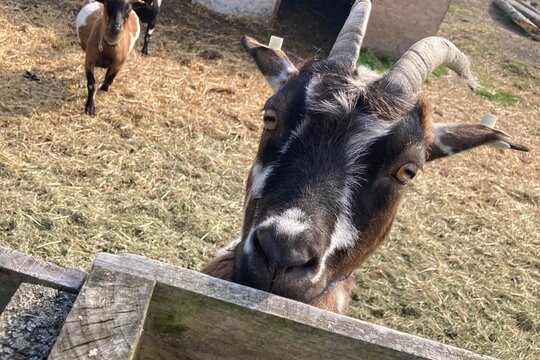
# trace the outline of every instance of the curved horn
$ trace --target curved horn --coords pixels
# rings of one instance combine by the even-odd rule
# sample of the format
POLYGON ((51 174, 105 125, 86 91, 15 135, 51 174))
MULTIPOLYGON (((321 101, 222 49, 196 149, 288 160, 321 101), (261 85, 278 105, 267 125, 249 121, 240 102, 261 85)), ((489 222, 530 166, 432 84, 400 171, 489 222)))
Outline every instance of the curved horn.
POLYGON ((355 67, 366 30, 371 9, 371 4, 370 0, 357 0, 352 7, 350 13, 341 30, 329 54, 328 58, 341 58, 342 61, 355 67))
POLYGON ((431 72, 437 67, 443 65, 451 69, 466 81, 469 86, 473 90, 479 86, 475 77, 470 70, 470 64, 467 58, 453 43, 446 39, 439 37, 428 37, 412 45, 406 53, 402 55, 398 62, 394 65, 392 69, 377 82, 380 87, 384 90, 394 94, 411 95, 417 93, 423 83, 431 72))

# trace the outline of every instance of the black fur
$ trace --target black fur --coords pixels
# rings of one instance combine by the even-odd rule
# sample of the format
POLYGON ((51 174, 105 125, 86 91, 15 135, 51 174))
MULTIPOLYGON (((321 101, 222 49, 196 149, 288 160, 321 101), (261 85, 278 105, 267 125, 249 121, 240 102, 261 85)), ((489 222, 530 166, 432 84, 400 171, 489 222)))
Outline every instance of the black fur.
POLYGON ((143 55, 148 55, 148 45, 153 31, 156 25, 157 18, 159 14, 160 9, 160 5, 157 0, 144 0, 144 4, 140 2, 134 3, 134 10, 139 17, 140 21, 147 24, 146 32, 145 33, 143 46, 141 51, 143 55))
POLYGON ((339 214, 343 212, 343 205, 339 202, 345 191, 350 191, 349 199, 352 224, 360 235, 366 231, 373 220, 394 209, 404 187, 394 176, 400 165, 411 162, 421 167, 425 160, 424 127, 420 103, 400 113, 394 112, 394 118, 382 118, 386 113, 373 106, 374 102, 361 87, 355 85, 357 73, 333 61, 319 60, 305 66, 265 103, 264 109, 276 110, 279 118, 278 129, 263 132, 256 160, 264 167, 273 166, 272 174, 267 178, 262 193, 246 207, 256 209, 252 220, 244 230, 243 241, 253 241, 253 254, 243 255, 243 246, 238 247, 233 281, 304 302, 310 302, 324 290, 325 283, 319 286, 309 281, 321 265, 321 257, 330 245, 330 239, 339 214), (309 229, 292 238, 275 233, 273 237, 265 232, 256 231, 249 240, 247 230, 254 229, 268 218, 280 214, 291 208, 301 209, 309 217, 309 229), (352 165, 349 161, 350 143, 357 138, 359 143, 371 136, 373 128, 382 125, 391 125, 391 130, 370 143, 352 165), (341 91, 349 91, 351 101, 341 110, 334 96, 341 91), (306 90, 313 78, 320 82, 309 95, 306 90), (272 237, 273 247, 266 245, 267 237, 272 237), (301 127, 301 136, 290 138, 301 127), (287 150, 283 152, 284 144, 288 144, 287 150), (325 108, 338 110, 325 112, 325 108))
POLYGON ((118 35, 122 31, 124 22, 129 16, 130 12, 132 8, 131 2, 124 0, 104 0, 104 2, 107 14, 106 14, 109 24, 111 34, 118 35))
POLYGON ((87 101, 85 107, 85 113, 89 115, 93 115, 95 112, 94 98, 95 90, 95 79, 94 74, 90 71, 86 71, 88 96, 87 101))

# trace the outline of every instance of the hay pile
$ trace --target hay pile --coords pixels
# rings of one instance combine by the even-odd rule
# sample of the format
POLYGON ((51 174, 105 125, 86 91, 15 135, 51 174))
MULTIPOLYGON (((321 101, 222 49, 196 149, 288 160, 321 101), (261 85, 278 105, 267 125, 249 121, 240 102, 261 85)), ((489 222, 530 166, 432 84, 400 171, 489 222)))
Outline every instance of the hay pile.
MULTIPOLYGON (((73 23, 83 1, 67 0, 55 2, 3 0, 0 9, 0 244, 68 266, 88 268, 97 251, 133 253, 198 270, 219 248, 238 234, 244 182, 258 144, 261 108, 270 91, 238 45, 239 35, 249 33, 264 41, 272 33, 286 35, 285 48, 296 59, 315 54, 315 47, 329 42, 309 35, 318 32, 298 24, 298 15, 272 31, 269 26, 219 17, 184 0, 164 1, 164 11, 150 45, 150 58, 133 53, 108 93, 96 95, 96 118, 83 115, 86 87, 83 77, 83 54, 78 45, 73 23), (26 71, 36 75, 40 82, 23 77, 26 71)), ((453 75, 441 78, 423 91, 433 102, 435 121, 478 122, 486 111, 499 115, 499 126, 533 149, 529 154, 482 149, 429 165, 407 195, 389 240, 358 273, 359 284, 350 314, 355 317, 506 359, 540 359, 540 237, 540 163, 537 150, 540 146, 540 120, 539 67, 529 76, 518 75, 504 66, 510 60, 536 65, 540 50, 527 40, 502 29, 487 17, 488 0, 458 3, 459 10, 449 15, 441 31, 471 56, 474 69, 493 84, 519 94, 521 101, 510 107, 472 95, 453 75)))

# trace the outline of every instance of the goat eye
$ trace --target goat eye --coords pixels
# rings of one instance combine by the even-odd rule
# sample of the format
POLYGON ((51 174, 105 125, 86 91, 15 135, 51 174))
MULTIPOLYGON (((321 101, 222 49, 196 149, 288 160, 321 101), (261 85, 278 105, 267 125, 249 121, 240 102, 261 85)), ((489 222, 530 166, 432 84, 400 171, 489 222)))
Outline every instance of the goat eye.
POLYGON ((395 177, 400 183, 405 184, 412 180, 415 177, 418 170, 418 166, 412 163, 407 163, 399 168, 395 174, 395 177))
POLYGON ((265 110, 263 119, 264 121, 264 129, 267 130, 274 130, 277 128, 278 124, 278 119, 276 111, 272 110, 273 109, 268 109, 266 110, 265 110))

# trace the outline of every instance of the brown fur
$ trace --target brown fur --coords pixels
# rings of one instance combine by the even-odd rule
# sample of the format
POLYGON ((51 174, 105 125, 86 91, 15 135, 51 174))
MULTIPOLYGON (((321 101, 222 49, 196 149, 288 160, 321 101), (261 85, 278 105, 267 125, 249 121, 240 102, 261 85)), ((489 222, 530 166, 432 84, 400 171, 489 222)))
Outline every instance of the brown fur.
MULTIPOLYGON (((93 76, 95 67, 107 68, 104 84, 99 88, 107 92, 114 79, 125 63, 131 50, 132 41, 132 37, 137 38, 140 32, 138 16, 132 11, 123 26, 123 30, 116 37, 110 33, 108 19, 104 14, 104 5, 99 4, 98 9, 91 13, 86 19, 86 24, 78 29, 79 38, 81 47, 86 53, 84 66, 87 79, 89 73, 93 76), (114 43, 118 42, 118 45, 110 45, 105 42, 114 43)), ((95 90, 93 84, 91 89, 89 88, 89 100, 91 98, 92 108, 88 110, 88 102, 86 113, 93 112, 93 96, 90 92, 95 90)))
POLYGON ((427 149, 432 144, 434 140, 433 127, 433 120, 431 114, 431 108, 429 103, 424 99, 421 100, 422 106, 421 110, 424 128, 424 142, 427 149))
POLYGON ((348 310, 349 304, 352 297, 352 293, 355 287, 355 276, 351 275, 348 279, 337 284, 334 288, 329 291, 327 291, 317 300, 310 305, 329 311, 335 312, 341 314, 346 314, 348 310))
POLYGON ((216 257, 201 270, 202 273, 228 281, 232 281, 233 274, 234 270, 234 266, 235 252, 231 251, 224 255, 225 256, 216 257))
POLYGON ((130 50, 131 36, 136 36, 139 30, 139 24, 138 19, 134 12, 131 13, 123 31, 116 38, 109 33, 108 28, 107 16, 103 16, 103 5, 87 17, 86 25, 79 28, 79 38, 81 47, 86 53, 85 64, 85 68, 94 67, 110 67, 100 65, 108 63, 119 70, 123 65, 127 59, 130 50), (109 42, 116 42, 120 37, 120 43, 116 46, 110 46, 104 43, 103 52, 99 51, 99 44, 104 35, 109 42))

